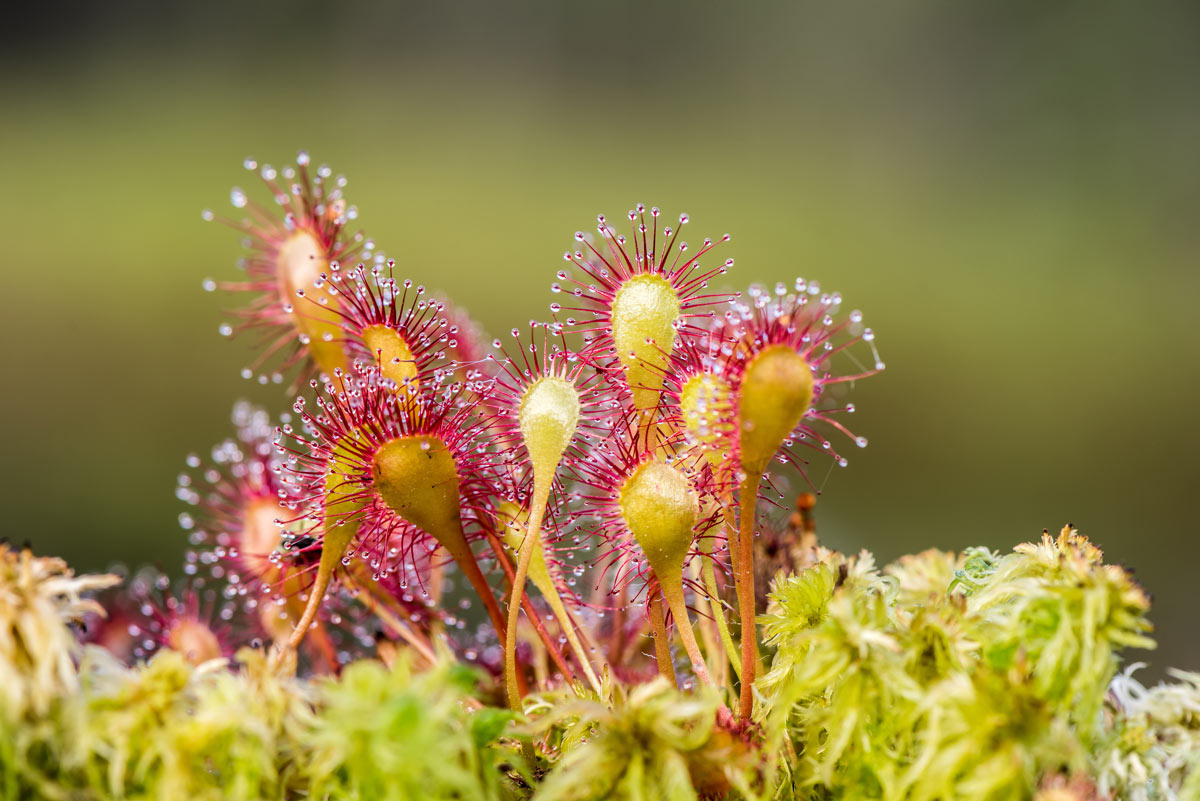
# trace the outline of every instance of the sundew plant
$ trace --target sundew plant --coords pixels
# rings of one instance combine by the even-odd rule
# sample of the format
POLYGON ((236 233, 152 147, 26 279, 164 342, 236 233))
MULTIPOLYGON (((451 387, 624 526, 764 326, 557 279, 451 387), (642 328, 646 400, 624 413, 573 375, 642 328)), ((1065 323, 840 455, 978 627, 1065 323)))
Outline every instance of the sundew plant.
POLYGON ((868 443, 852 424, 854 386, 885 368, 863 315, 814 281, 794 277, 738 292, 726 235, 693 237, 688 216, 641 205, 575 234, 551 285, 549 316, 490 341, 465 311, 423 287, 419 267, 398 266, 355 226, 343 179, 304 155, 282 170, 246 161, 265 188, 230 193, 235 214, 218 218, 245 238, 240 280, 205 280, 237 307, 221 332, 253 342, 258 354, 243 375, 288 389, 279 414, 237 402, 230 436, 180 474, 182 576, 176 580, 145 568, 129 575, 76 576, 63 561, 0 545, 0 798, 97 799, 863 799, 1200 799, 1200 674, 1173 671, 1172 682, 1147 689, 1121 661, 1124 648, 1150 648, 1147 594, 1070 525, 1001 553, 982 546, 957 553, 926 551, 880 567, 869 553, 841 554, 818 544, 813 480, 868 443))

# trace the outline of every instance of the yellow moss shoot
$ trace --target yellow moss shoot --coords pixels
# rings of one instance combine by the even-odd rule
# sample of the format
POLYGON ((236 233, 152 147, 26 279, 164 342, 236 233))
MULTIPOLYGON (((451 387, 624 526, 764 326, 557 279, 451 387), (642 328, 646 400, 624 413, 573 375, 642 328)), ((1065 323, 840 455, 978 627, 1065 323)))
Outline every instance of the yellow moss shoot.
POLYGON ((329 271, 329 264, 315 235, 306 230, 298 230, 280 245, 276 261, 276 271, 281 299, 285 305, 294 307, 293 314, 297 331, 306 339, 309 353, 320 370, 331 376, 336 368, 346 369, 348 362, 344 349, 339 341, 341 334, 335 299, 325 289, 316 287, 315 283, 329 271), (301 293, 314 303, 297 303, 297 293, 301 293))
POLYGON ((681 315, 681 301, 675 288, 662 276, 651 274, 639 274, 624 282, 613 300, 611 318, 614 346, 633 396, 634 406, 644 412, 657 407, 664 379, 664 371, 675 342, 675 326, 681 315))

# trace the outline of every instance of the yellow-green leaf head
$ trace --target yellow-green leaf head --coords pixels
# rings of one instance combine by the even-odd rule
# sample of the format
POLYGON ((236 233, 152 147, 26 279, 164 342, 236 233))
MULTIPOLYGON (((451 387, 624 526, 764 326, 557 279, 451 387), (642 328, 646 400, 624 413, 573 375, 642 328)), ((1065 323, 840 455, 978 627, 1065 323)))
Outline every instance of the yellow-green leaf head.
POLYGON ((560 325, 532 322, 529 341, 524 343, 519 328, 512 329, 515 347, 490 356, 493 378, 485 384, 480 399, 487 415, 486 423, 494 447, 508 467, 513 480, 519 487, 532 480, 535 490, 546 496, 558 475, 570 469, 591 440, 607 435, 617 402, 617 389, 602 372, 567 348, 560 325))
POLYGON ((985 569, 977 571, 970 585, 962 585, 967 613, 983 633, 985 661, 998 670, 1012 671, 1024 677, 1033 692, 1050 703, 1060 704, 1086 722, 1097 713, 1120 661, 1117 652, 1120 648, 1152 648, 1156 645, 1148 635, 1152 628, 1146 617, 1150 604, 1148 595, 1124 568, 1103 562, 1101 550, 1071 526, 1065 526, 1056 537, 1044 532, 1039 542, 1018 545, 1011 554, 991 560, 985 569))
POLYGON ((416 544, 429 550, 441 544, 456 559, 472 559, 463 521, 487 506, 494 476, 491 457, 483 450, 482 427, 467 408, 448 399, 421 393, 404 406, 396 403, 390 387, 369 379, 346 391, 327 385, 318 400, 318 413, 308 412, 302 399, 294 407, 303 422, 304 433, 289 430, 288 435, 298 446, 287 471, 294 482, 309 488, 303 515, 318 509, 324 524, 306 533, 320 540, 336 526, 355 525, 357 534, 348 557, 356 555, 369 562, 375 572, 386 575, 402 571, 406 556, 416 544))
POLYGON ((709 465, 719 474, 730 474, 736 467, 737 446, 734 383, 735 376, 728 375, 727 354, 733 343, 725 337, 723 331, 713 331, 698 340, 689 337, 682 340, 672 357, 665 386, 668 403, 668 417, 682 433, 689 455, 709 465))
MULTIPOLYGON (((221 219, 245 236, 250 248, 244 258, 245 280, 233 282, 204 281, 206 290, 219 288, 253 296, 236 314, 240 322, 221 326, 222 335, 242 330, 252 330, 275 340, 263 350, 264 354, 285 353, 283 368, 303 360, 307 372, 321 372, 331 377, 336 369, 346 369, 349 362, 342 342, 340 308, 336 291, 327 284, 338 264, 371 260, 374 245, 360 232, 350 234, 345 227, 358 213, 343 197, 344 179, 323 166, 312 171, 308 154, 300 152, 295 165, 278 169, 247 158, 245 168, 257 174, 273 199, 272 205, 257 203, 238 187, 231 190, 230 199, 236 210, 248 209, 252 214, 243 220, 221 219)), ((211 211, 204 211, 204 220, 217 219, 211 211)))
POLYGON ((716 506, 710 502, 713 494, 712 473, 684 454, 676 438, 648 451, 638 437, 635 418, 631 417, 609 439, 598 445, 592 458, 581 464, 577 475, 582 487, 576 494, 597 512, 598 523, 594 531, 600 542, 602 556, 611 556, 621 567, 614 583, 617 589, 634 574, 658 576, 662 582, 678 581, 688 560, 700 550, 694 546, 695 540, 714 526, 716 506))
MULTIPOLYGON (((669 360, 679 337, 703 334, 699 319, 713 317, 712 306, 729 300, 732 296, 708 293, 709 281, 725 273, 733 263, 731 259, 716 268, 700 264, 716 244, 708 238, 693 253, 679 235, 689 218, 680 214, 678 227, 659 227, 660 210, 639 205, 628 213, 629 235, 618 233, 602 214, 598 219, 599 243, 580 232, 575 235, 580 248, 563 256, 579 270, 574 276, 562 270, 552 290, 573 292, 580 306, 572 308, 583 316, 568 319, 568 328, 584 332, 586 358, 621 373, 637 408, 645 413, 658 408, 669 360)), ((555 313, 562 308, 557 302, 550 307, 555 313)))
POLYGON ((234 600, 215 598, 213 591, 205 589, 206 583, 189 578, 180 586, 173 589, 167 576, 152 568, 143 568, 128 582, 128 597, 136 602, 124 611, 129 615, 123 623, 134 636, 131 655, 138 660, 148 659, 161 649, 177 651, 189 664, 196 665, 233 655, 238 646, 247 644, 261 636, 257 626, 236 617, 239 607, 234 600), (233 625, 230 621, 240 619, 240 625, 233 625))
POLYGON ((579 423, 581 407, 579 393, 573 382, 565 378, 551 375, 541 377, 527 387, 522 396, 518 417, 523 442, 528 453, 536 484, 542 475, 548 483, 566 450, 573 441, 579 423))
POLYGON ((657 576, 680 576, 694 539, 701 512, 700 497, 691 480, 675 467, 652 457, 639 465, 622 484, 619 490, 619 502, 622 519, 645 556, 650 567, 657 576))
POLYGON ((377 370, 383 383, 397 395, 406 399, 439 384, 451 372, 446 353, 458 345, 453 327, 445 315, 445 303, 427 296, 425 288, 408 279, 398 280, 394 275, 395 261, 390 260, 369 270, 364 265, 334 272, 330 279, 330 285, 338 300, 345 347, 354 360, 377 370))
POLYGON ((764 474, 774 459, 802 467, 808 463, 795 446, 804 446, 830 455, 840 467, 848 463, 818 426, 828 426, 848 436, 858 447, 866 447, 867 439, 853 435, 837 417, 854 411, 854 405, 844 403, 837 390, 885 369, 874 346, 874 332, 863 326, 861 312, 840 315, 841 295, 820 293, 819 286, 797 279, 792 292, 780 283, 773 292, 752 286, 747 304, 735 304, 730 323, 736 340, 726 359, 735 397, 737 450, 742 472, 751 476, 764 474), (852 366, 846 373, 835 367, 835 360, 848 362, 852 366))

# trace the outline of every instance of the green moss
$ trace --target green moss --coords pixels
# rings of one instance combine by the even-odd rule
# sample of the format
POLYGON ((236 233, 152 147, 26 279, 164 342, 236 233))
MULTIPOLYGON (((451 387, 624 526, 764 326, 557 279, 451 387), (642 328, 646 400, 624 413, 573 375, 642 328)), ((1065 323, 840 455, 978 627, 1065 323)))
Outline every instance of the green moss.
POLYGON ((99 649, 76 646, 69 622, 91 606, 79 594, 108 580, 72 576, 62 563, 1 550, 0 672, 25 695, 6 693, 0 716, 0 799, 96 799, 446 799, 581 801, 600 799, 802 798, 967 799, 1088 798, 1083 790, 1136 801, 1200 798, 1200 675, 1177 672, 1174 683, 1148 689, 1117 669, 1121 648, 1147 645, 1146 598, 1123 570, 1102 564, 1099 551, 1072 530, 1001 555, 980 549, 960 554, 927 551, 879 570, 868 553, 850 557, 818 548, 816 563, 797 573, 779 573, 761 624, 767 669, 756 687, 761 699, 756 725, 745 729, 718 722, 722 696, 713 689, 680 692, 661 679, 641 684, 612 683, 607 698, 587 701, 552 692, 527 698, 528 721, 513 722, 511 713, 481 704, 477 673, 448 659, 419 672, 402 653, 392 667, 368 658, 352 663, 338 677, 297 678, 254 649, 196 667, 170 649, 131 669, 99 649), (518 743, 532 738, 538 763, 524 764, 518 743))
POLYGON ((1164 801, 1168 799, 1195 801, 1200 798, 1200 673, 1169 671, 1177 682, 1145 688, 1131 674, 1140 665, 1134 665, 1112 683, 1100 747, 1095 750, 1094 767, 1100 790, 1130 801, 1164 801))
POLYGON ((552 706, 532 727, 561 755, 534 796, 534 801, 599 801, 603 799, 665 799, 669 801, 694 801, 701 797, 722 797, 738 788, 749 792, 757 760, 745 745, 715 725, 719 700, 714 691, 704 689, 692 694, 681 694, 661 678, 622 691, 611 705, 592 701, 568 701, 552 706))
POLYGON ((1042 776, 1085 770, 1101 723, 1100 706, 1116 671, 1120 647, 1148 647, 1145 596, 1122 570, 1101 564, 1099 551, 1074 531, 1064 530, 1060 536, 1021 546, 1004 558, 980 549, 958 557, 933 551, 907 558, 879 573, 867 555, 851 559, 823 551, 818 563, 797 575, 777 577, 764 624, 765 642, 776 649, 760 686, 767 696, 762 719, 771 743, 793 745, 796 755, 788 772, 798 792, 817 787, 834 797, 905 799, 1030 797, 1042 776))
POLYGON ((404 661, 391 670, 369 659, 348 666, 339 680, 322 682, 318 687, 315 716, 306 731, 301 756, 301 776, 312 797, 368 801, 372 799, 501 799, 515 796, 496 764, 517 758, 508 748, 489 749, 508 721, 507 713, 485 708, 472 711, 469 694, 475 683, 474 673, 462 667, 443 665, 431 671, 415 675, 404 661))

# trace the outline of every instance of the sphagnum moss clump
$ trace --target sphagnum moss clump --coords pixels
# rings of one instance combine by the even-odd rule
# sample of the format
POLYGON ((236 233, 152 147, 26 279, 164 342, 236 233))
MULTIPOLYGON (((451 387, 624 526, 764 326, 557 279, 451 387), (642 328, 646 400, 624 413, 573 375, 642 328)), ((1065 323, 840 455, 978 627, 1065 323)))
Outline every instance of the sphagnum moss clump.
POLYGON ((205 284, 254 295, 237 316, 269 335, 248 376, 278 352, 306 389, 279 418, 239 403, 236 436, 189 462, 178 483, 188 544, 182 585, 142 570, 121 590, 116 576, 74 576, 63 562, 0 544, 0 799, 651 799, 1160 800, 1200 799, 1200 678, 1188 672, 1149 690, 1120 668, 1123 648, 1150 648, 1147 595, 1073 528, 1002 554, 985 548, 916 554, 880 569, 868 552, 847 556, 818 546, 809 493, 786 525, 769 514, 764 487, 774 496, 816 459, 844 465, 843 444, 867 445, 845 425, 852 385, 884 368, 860 311, 843 311, 841 297, 803 279, 741 294, 720 287, 734 261, 711 261, 729 235, 690 246, 681 234, 690 217, 660 227, 659 209, 636 206, 622 232, 600 216, 595 236, 579 233, 552 290, 567 297, 505 352, 452 304, 434 298, 345 227, 355 215, 340 180, 302 154, 294 168, 258 170, 279 212, 235 189, 231 200, 253 217, 232 224, 248 236, 247 282, 205 284))

